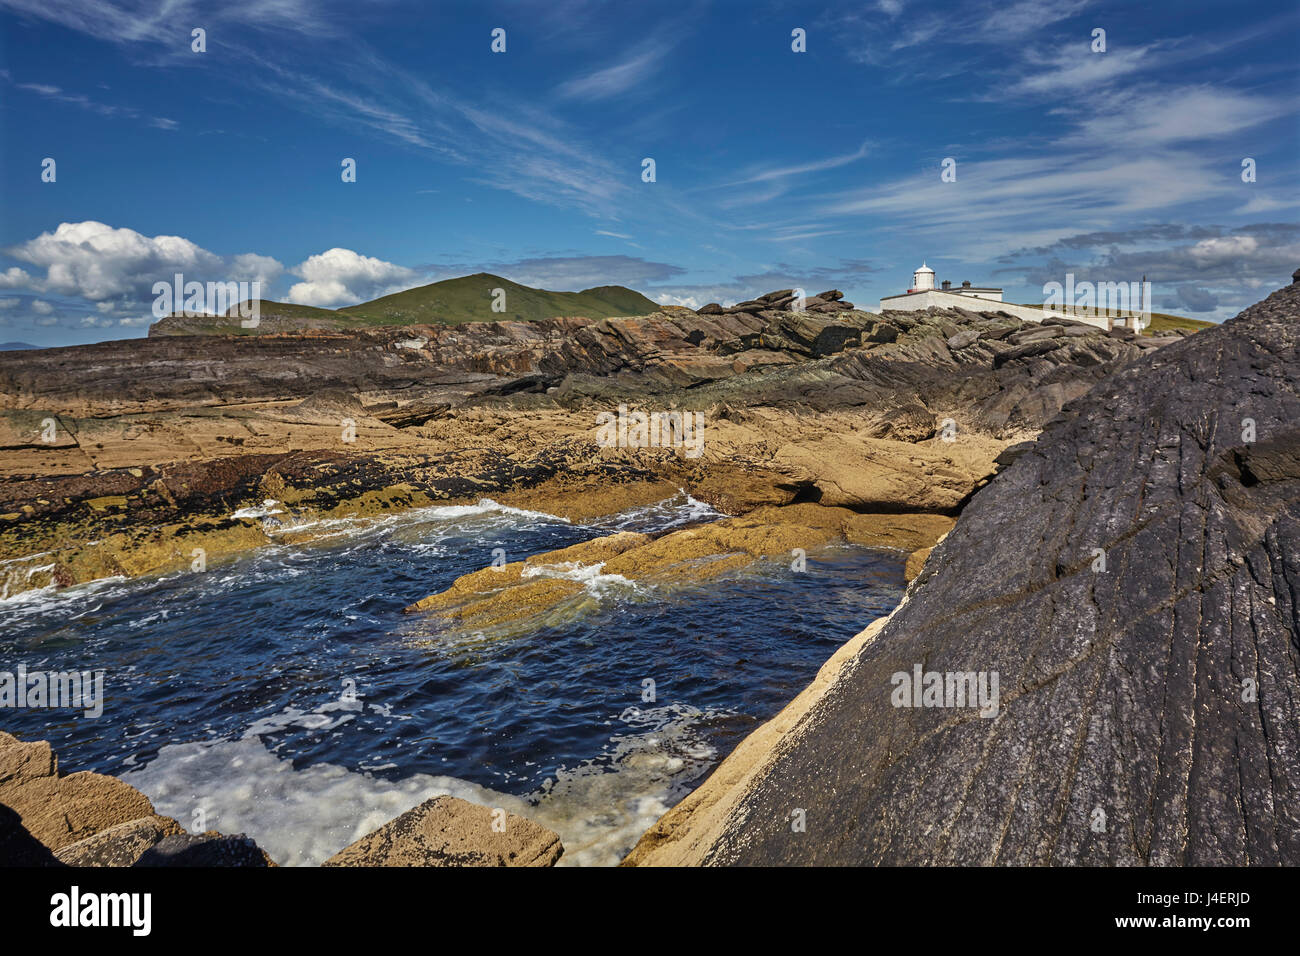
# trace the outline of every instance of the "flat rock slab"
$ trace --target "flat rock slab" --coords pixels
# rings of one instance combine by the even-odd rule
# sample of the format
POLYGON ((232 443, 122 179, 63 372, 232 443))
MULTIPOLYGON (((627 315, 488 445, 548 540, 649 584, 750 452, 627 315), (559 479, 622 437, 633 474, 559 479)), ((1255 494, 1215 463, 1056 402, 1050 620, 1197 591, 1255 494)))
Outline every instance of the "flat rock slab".
POLYGON ((553 866, 564 852, 558 834, 526 818, 449 796, 439 796, 426 801, 351 844, 324 862, 322 866, 541 866, 553 866))

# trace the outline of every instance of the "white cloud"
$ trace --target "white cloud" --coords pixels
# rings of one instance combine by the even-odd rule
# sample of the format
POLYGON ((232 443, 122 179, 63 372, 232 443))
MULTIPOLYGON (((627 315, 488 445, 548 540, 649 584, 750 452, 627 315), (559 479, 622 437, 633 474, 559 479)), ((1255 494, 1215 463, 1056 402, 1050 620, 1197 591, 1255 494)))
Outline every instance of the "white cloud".
MULTIPOLYGON (((179 123, 172 119, 147 115, 130 106, 110 104, 93 100, 84 94, 68 92, 55 85, 36 83, 24 83, 14 82, 16 88, 56 101, 70 104, 105 117, 141 120, 156 128, 167 130, 179 129, 179 123)), ((7 80, 13 81, 7 71, 2 76, 7 80)))
POLYGON ((668 49, 667 44, 658 43, 632 56, 624 61, 570 80, 560 86, 557 91, 561 97, 592 101, 617 96, 645 82, 654 71, 668 49))
POLYGON ((130 229, 116 229, 96 220, 76 223, 62 223, 52 232, 47 232, 7 250, 12 257, 46 270, 44 278, 32 277, 15 268, 6 272, 3 284, 12 287, 23 285, 29 288, 98 301, 141 293, 159 279, 169 279, 175 271, 213 275, 221 272, 222 258, 181 237, 160 235, 150 238, 130 229), (20 279, 11 285, 10 277, 20 279))
MULTIPOLYGON (((160 281, 172 282, 178 272, 188 281, 262 281, 265 286, 283 273, 283 266, 273 258, 252 253, 223 257, 179 236, 148 236, 128 228, 115 228, 98 221, 63 222, 53 230, 4 250, 12 257, 35 267, 31 272, 14 266, 0 273, 0 287, 81 299, 91 303, 107 324, 114 324, 117 318, 147 314, 154 298, 153 285, 160 281)), ((40 315, 50 316, 54 307, 38 299, 32 308, 40 315)))
POLYGON ((43 315, 51 315, 55 310, 55 306, 52 304, 43 300, 36 299, 31 302, 31 309, 38 314, 43 315))
POLYGON ((310 257, 289 271, 305 280, 292 285, 286 298, 290 303, 326 308, 333 308, 355 304, 409 288, 419 280, 420 275, 417 271, 372 257, 361 255, 351 250, 336 247, 310 257))
POLYGON ((284 265, 274 258, 253 253, 245 253, 234 256, 230 261, 229 278, 234 281, 260 281, 264 288, 268 286, 284 273, 284 265))
POLYGON ((1222 237, 1204 239, 1192 246, 1189 252, 1192 258, 1201 266, 1206 266, 1236 259, 1254 253, 1259 247, 1258 241, 1251 235, 1235 235, 1222 237))
POLYGON ((1027 94, 1057 94, 1068 91, 1084 91, 1093 90, 1113 80, 1156 65, 1150 55, 1153 46, 1120 49, 1101 54, 1092 52, 1087 42, 1080 42, 1056 51, 1049 55, 1029 53, 1030 72, 1008 89, 998 91, 998 95, 1022 93, 1027 94))
POLYGON ((865 142, 854 153, 838 155, 797 165, 771 168, 756 171, 739 180, 724 184, 724 186, 736 186, 789 178, 838 168, 856 161, 866 156, 869 150, 869 144, 865 142))
POLYGON ((1063 146, 1081 145, 1122 147, 1129 149, 1167 145, 1205 140, 1221 140, 1241 131, 1288 114, 1294 106, 1287 99, 1206 86, 1130 90, 1107 97, 1090 106, 1090 115, 1080 119, 1076 131, 1058 141, 1063 146))
POLYGON ((0 288, 21 289, 38 288, 37 281, 28 273, 19 267, 11 267, 0 274, 0 288))

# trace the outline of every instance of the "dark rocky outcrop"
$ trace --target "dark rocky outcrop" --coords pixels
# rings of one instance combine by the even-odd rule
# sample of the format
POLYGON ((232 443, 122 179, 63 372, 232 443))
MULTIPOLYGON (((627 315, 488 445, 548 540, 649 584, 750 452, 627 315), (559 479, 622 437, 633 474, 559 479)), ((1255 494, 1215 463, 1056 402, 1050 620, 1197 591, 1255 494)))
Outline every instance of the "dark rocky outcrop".
POLYGON ((881 513, 954 513, 994 472, 993 459, 1007 443, 1027 437, 1107 374, 1145 354, 1146 340, 1116 338, 1097 328, 1029 325, 999 313, 959 309, 877 315, 853 309, 836 289, 811 297, 830 310, 793 312, 792 289, 753 299, 752 313, 735 309, 709 314, 671 306, 644 317, 430 325, 295 334, 169 336, 0 356, 0 587, 0 592, 189 568, 197 548, 212 559, 262 546, 285 529, 321 518, 357 517, 430 504, 568 491, 568 509, 597 500, 625 508, 605 492, 616 484, 680 488, 728 512, 803 499, 881 513), (620 406, 698 411, 708 419, 708 439, 698 460, 660 449, 609 449, 597 445, 596 415, 620 406), (276 517, 232 517, 271 509, 276 517))
MULTIPOLYGON (((1300 858, 1300 286, 1292 284, 1220 327, 1185 338, 1118 371, 1064 407, 1061 415, 964 509, 955 527, 930 555, 902 606, 859 638, 820 680, 646 834, 627 862, 728 864, 1297 865, 1300 858), (996 672, 1001 679, 996 718, 969 707, 895 707, 895 675, 916 667, 926 672, 996 672)), ((1024 351, 1004 363, 1044 360, 1024 351)))

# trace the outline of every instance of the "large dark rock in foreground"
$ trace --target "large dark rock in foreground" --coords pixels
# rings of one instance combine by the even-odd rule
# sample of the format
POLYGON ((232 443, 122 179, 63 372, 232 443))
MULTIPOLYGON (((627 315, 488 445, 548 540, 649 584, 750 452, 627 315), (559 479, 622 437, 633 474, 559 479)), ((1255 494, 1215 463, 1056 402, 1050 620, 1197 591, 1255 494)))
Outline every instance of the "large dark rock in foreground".
POLYGON ((973 499, 888 623, 862 638, 816 698, 778 719, 760 756, 741 752, 645 836, 627 862, 731 864, 1300 865, 1300 644, 1300 287, 1299 283, 1275 293, 1222 327, 1198 334, 1120 370, 1064 410, 1033 447, 973 499), (894 707, 895 673, 998 672, 999 716, 983 718, 974 707, 894 707))

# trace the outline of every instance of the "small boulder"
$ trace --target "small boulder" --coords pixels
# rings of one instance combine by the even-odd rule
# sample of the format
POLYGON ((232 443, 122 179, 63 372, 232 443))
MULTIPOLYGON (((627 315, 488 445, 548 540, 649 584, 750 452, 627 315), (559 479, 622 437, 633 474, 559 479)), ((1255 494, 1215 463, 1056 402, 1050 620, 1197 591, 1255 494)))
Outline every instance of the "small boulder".
POLYGON ((968 329, 956 333, 946 340, 948 348, 954 351, 967 348, 976 343, 980 339, 981 331, 974 329, 968 329))
POLYGON ((141 867, 265 867, 275 865, 252 839, 242 834, 223 835, 214 831, 208 831, 200 835, 184 833, 164 837, 141 855, 135 865, 141 867))
POLYGON ((351 844, 324 862, 322 866, 553 866, 564 852, 559 836, 549 829, 518 815, 504 812, 504 818, 494 809, 449 796, 438 796, 426 801, 351 844))

